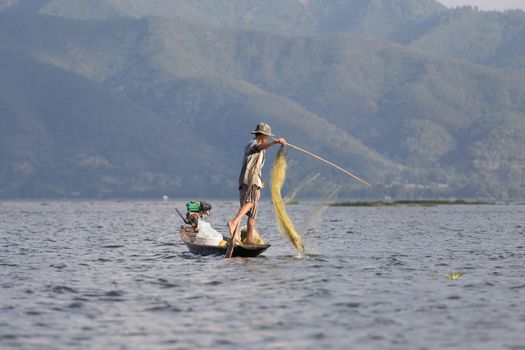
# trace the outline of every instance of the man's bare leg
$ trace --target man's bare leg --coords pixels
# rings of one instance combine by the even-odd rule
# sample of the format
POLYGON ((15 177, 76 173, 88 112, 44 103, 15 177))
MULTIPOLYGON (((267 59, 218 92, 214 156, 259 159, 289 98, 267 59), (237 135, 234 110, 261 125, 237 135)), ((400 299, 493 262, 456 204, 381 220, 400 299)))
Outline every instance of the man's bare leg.
POLYGON ((247 202, 243 204, 243 205, 239 210, 236 216, 233 220, 229 220, 227 224, 229 229, 230 237, 232 237, 235 231, 239 225, 244 215, 250 210, 254 207, 254 203, 250 202, 247 202))
POLYGON ((253 233, 255 229, 255 219, 250 217, 247 221, 247 232, 245 242, 247 244, 252 244, 255 242, 252 242, 253 234, 253 233))

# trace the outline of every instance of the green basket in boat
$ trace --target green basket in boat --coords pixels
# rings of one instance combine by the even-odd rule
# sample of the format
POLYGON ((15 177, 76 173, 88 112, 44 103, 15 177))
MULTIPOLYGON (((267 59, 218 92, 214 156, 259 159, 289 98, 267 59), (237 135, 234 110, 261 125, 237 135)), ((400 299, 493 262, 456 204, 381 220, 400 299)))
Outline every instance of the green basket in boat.
POLYGON ((198 212, 202 210, 202 207, 201 202, 194 202, 193 201, 186 203, 186 205, 187 211, 192 212, 198 212))

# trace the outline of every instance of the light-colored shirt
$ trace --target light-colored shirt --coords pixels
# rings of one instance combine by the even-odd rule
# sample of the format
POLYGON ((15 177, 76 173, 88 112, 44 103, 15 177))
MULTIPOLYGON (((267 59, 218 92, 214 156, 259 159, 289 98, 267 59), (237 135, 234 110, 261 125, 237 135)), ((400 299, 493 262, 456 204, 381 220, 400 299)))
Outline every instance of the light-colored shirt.
POLYGON ((258 188, 262 188, 263 184, 262 177, 262 168, 264 164, 265 158, 265 150, 260 150, 258 141, 256 139, 252 140, 246 145, 243 159, 242 166, 239 178, 239 189, 244 184, 248 186, 254 185, 258 187, 258 188))

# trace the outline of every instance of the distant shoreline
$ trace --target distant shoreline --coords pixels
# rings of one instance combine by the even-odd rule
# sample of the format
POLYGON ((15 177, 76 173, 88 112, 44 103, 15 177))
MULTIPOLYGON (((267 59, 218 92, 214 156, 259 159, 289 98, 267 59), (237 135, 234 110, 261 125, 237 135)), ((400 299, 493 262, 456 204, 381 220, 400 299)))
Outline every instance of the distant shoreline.
POLYGON ((481 201, 477 200, 473 201, 469 201, 461 199, 457 200, 405 200, 383 201, 350 201, 330 203, 329 205, 333 207, 370 207, 403 206, 420 206, 431 207, 441 205, 493 205, 497 203, 486 201, 481 201))
MULTIPOLYGON (((305 205, 312 205, 332 207, 431 207, 449 205, 525 205, 525 201, 507 201, 467 199, 449 200, 391 200, 386 201, 372 200, 344 200, 337 202, 327 202, 323 199, 315 200, 311 199, 303 199, 286 202, 286 206, 305 205)), ((106 203, 133 202, 137 203, 144 202, 154 202, 169 205, 183 205, 190 200, 199 201, 207 201, 213 204, 220 203, 230 203, 238 206, 238 199, 232 198, 228 198, 190 197, 184 197, 171 197, 166 200, 159 198, 0 198, 0 206, 9 205, 9 203, 38 203, 45 205, 52 203, 62 202, 91 203, 106 203)), ((263 198, 260 202, 271 205, 271 198, 263 198)))

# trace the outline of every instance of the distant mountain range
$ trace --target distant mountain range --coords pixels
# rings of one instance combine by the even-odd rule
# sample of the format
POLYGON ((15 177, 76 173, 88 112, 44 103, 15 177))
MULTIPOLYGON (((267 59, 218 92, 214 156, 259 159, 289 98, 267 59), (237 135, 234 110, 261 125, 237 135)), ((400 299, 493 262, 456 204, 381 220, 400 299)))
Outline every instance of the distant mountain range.
MULTIPOLYGON (((17 0, 0 0, 0 198, 58 197, 148 197, 166 194, 177 197, 234 197, 243 146, 257 122, 265 121, 289 141, 325 156, 376 184, 370 190, 325 167, 318 184, 305 192, 317 196, 334 184, 345 184, 342 196, 411 198, 422 197, 481 197, 503 199, 525 199, 525 12, 481 12, 469 7, 449 9, 432 0, 189 0, 17 0)), ((322 165, 291 150, 288 190, 322 165)))

